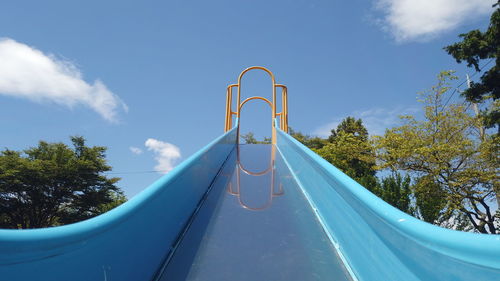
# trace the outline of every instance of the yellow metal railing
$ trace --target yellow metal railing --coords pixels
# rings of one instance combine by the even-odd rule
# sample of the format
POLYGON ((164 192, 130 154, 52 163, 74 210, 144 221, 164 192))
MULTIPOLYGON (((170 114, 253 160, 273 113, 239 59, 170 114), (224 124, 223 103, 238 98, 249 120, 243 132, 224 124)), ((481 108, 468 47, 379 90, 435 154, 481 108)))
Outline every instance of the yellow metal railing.
POLYGON ((276 140, 275 124, 274 120, 279 116, 279 126, 281 130, 288 132, 288 110, 287 87, 282 84, 276 84, 274 75, 271 71, 264 67, 258 66, 254 66, 246 69, 240 73, 237 84, 232 84, 227 87, 226 98, 225 130, 225 132, 229 131, 232 128, 233 116, 236 116, 236 120, 238 127, 238 140, 239 138, 239 125, 241 109, 246 102, 253 100, 262 100, 271 106, 272 112, 272 126, 273 130, 272 137, 272 143, 275 144, 276 140), (273 87, 272 88, 272 102, 263 97, 250 97, 241 102, 241 82, 244 74, 253 69, 257 69, 262 70, 269 74, 271 78, 273 87), (282 105, 281 103, 282 108, 281 112, 277 112, 277 101, 276 97, 277 88, 281 88, 282 105), (233 88, 237 88, 237 98, 236 111, 232 111, 233 97, 233 88))

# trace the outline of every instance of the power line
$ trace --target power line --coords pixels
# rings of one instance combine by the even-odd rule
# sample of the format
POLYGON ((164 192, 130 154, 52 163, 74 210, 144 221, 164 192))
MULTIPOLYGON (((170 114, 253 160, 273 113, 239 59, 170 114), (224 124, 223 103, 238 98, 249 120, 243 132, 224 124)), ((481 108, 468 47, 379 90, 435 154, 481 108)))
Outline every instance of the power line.
POLYGON ((115 175, 124 174, 139 174, 156 173, 163 173, 168 171, 158 171, 150 170, 148 171, 135 171, 117 172, 111 172, 113 171, 108 172, 104 172, 102 173, 110 175, 117 174, 115 175))
POLYGON ((112 175, 131 174, 140 174, 159 173, 165 173, 169 171, 165 170, 157 170, 159 171, 153 170, 147 170, 145 171, 122 171, 124 172, 117 171, 119 172, 113 171, 93 172, 85 172, 79 171, 75 172, 75 174, 82 175, 97 175, 101 174, 108 175, 112 175))
MULTIPOLYGON (((458 90, 461 86, 467 82, 467 78, 458 85, 459 86, 456 86, 454 90, 449 97, 445 103, 443 107, 447 107, 446 106, 450 101, 453 96, 458 90)), ((492 58, 481 67, 480 66, 479 71, 474 72, 470 77, 470 78, 474 77, 477 73, 481 72, 487 65, 491 63, 494 59, 492 58)))

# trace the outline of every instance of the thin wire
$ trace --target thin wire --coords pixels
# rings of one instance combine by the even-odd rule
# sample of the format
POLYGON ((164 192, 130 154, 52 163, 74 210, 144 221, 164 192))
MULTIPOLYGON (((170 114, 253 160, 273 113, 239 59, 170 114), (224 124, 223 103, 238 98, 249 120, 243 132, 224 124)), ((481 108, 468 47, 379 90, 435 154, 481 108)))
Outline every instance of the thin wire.
POLYGON ((150 171, 136 171, 118 172, 102 172, 105 174, 110 174, 108 175, 115 174, 138 174, 155 173, 164 173, 168 171, 164 170, 166 171, 156 171, 152 170, 150 171))
MULTIPOLYGON (((461 86, 467 82, 467 79, 464 80, 464 81, 457 86, 456 86, 454 90, 449 97, 445 103, 443 107, 447 107, 446 106, 450 101, 453 96, 458 90, 461 86)), ((491 63, 494 59, 492 58, 481 67, 480 66, 479 71, 474 72, 469 78, 473 78, 476 74, 482 71, 487 65, 491 63)))
POLYGON ((110 175, 132 174, 140 174, 159 173, 165 173, 169 171, 165 170, 161 170, 155 171, 156 170, 152 170, 148 171, 134 171, 116 172, 112 171, 96 172, 77 172, 74 174, 83 175, 97 175, 101 174, 110 175))

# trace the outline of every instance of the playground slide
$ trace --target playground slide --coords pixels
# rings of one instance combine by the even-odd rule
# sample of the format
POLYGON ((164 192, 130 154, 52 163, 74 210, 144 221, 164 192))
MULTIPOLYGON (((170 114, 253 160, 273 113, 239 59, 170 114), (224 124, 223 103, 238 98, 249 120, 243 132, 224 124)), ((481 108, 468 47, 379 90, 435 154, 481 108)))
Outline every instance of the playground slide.
POLYGON ((418 220, 388 205, 284 132, 276 128, 276 145, 237 145, 235 127, 184 162, 131 200, 103 215, 73 225, 33 230, 0 230, 0 280, 237 280, 450 280, 500 280, 500 236, 466 233, 440 228, 418 220))

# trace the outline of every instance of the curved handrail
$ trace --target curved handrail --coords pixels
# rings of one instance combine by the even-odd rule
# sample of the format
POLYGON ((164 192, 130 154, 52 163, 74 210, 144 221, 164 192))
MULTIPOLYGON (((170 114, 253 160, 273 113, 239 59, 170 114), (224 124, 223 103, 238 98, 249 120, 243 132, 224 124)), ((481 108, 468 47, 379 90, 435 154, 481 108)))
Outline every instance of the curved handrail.
POLYGON ((246 103, 251 100, 257 99, 265 101, 271 108, 273 107, 272 103, 267 99, 263 97, 255 96, 253 97, 251 97, 246 99, 240 104, 239 109, 240 111, 241 109, 245 103, 246 103))
MULTIPOLYGON (((236 115, 237 125, 239 125, 242 105, 251 100, 258 99, 266 101, 271 107, 273 120, 278 116, 280 116, 280 122, 279 127, 286 132, 288 132, 288 110, 287 89, 285 85, 276 83, 274 74, 267 68, 260 66, 252 66, 242 71, 238 78, 238 84, 229 84, 226 90, 225 127, 225 131, 231 130, 232 124, 232 119, 233 115, 236 115), (261 97, 254 97, 248 98, 241 102, 241 85, 243 76, 251 70, 262 70, 269 74, 272 81, 272 102, 265 98, 261 97), (276 88, 282 88, 282 112, 277 112, 276 88), (232 111, 233 90, 236 86, 237 90, 237 105, 236 112, 232 111)), ((273 129, 272 142, 276 144, 276 133, 273 129)), ((275 125, 273 121, 273 128, 275 125)))
MULTIPOLYGON (((275 85, 276 85, 275 81, 275 77, 273 73, 271 71, 264 67, 260 66, 253 66, 246 69, 241 72, 238 78, 238 89, 237 98, 238 104, 241 104, 241 85, 242 77, 248 72, 255 69, 262 70, 269 74, 271 78, 273 87, 273 94, 272 99, 273 97, 272 108, 272 118, 274 119, 276 115, 276 89, 275 85)), ((240 117, 240 110, 238 109, 237 113, 237 117, 240 117)))

